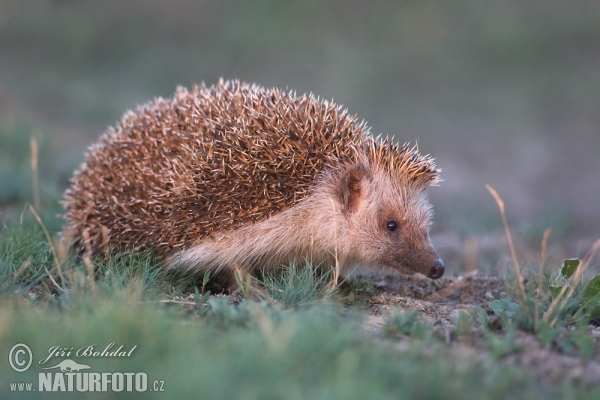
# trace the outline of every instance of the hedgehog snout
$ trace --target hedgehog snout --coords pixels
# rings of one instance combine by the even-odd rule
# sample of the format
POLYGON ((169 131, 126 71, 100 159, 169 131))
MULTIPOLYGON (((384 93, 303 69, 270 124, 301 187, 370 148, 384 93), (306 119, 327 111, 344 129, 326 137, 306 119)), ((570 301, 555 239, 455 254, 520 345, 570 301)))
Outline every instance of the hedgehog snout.
POLYGON ((445 271, 445 267, 443 261, 439 258, 438 258, 434 260, 434 265, 427 276, 428 278, 433 279, 438 279, 443 276, 443 275, 445 271))

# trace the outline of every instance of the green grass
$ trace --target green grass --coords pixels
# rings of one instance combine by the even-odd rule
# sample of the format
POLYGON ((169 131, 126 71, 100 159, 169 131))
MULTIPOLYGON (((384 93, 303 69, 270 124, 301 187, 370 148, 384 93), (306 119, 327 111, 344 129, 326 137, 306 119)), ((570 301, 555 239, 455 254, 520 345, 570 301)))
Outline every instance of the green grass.
POLYGON ((314 266, 307 259, 303 265, 298 265, 293 263, 283 268, 276 274, 263 273, 263 278, 258 281, 265 289, 265 293, 269 298, 274 300, 286 308, 311 306, 323 302, 325 298, 329 298, 333 293, 334 289, 330 283, 332 279, 333 271, 329 270, 323 270, 318 266, 314 266))
MULTIPOLYGON (((407 398, 439 398, 444 396, 461 397, 476 390, 482 397, 504 398, 508 396, 527 398, 537 391, 535 383, 515 368, 499 368, 493 365, 479 367, 464 361, 458 364, 444 357, 444 347, 438 344, 430 348, 437 356, 424 358, 418 345, 406 353, 395 351, 389 343, 374 344, 372 338, 360 333, 359 318, 343 318, 333 309, 316 309, 286 314, 257 303, 243 302, 237 306, 230 306, 226 316, 218 307, 204 318, 182 317, 179 310, 141 301, 139 297, 120 295, 116 299, 128 298, 127 303, 102 296, 64 308, 52 305, 44 307, 8 301, 4 302, 0 316, 5 328, 2 334, 3 348, 19 342, 28 343, 34 354, 47 355, 48 347, 56 345, 77 348, 93 344, 102 349, 112 341, 129 349, 137 344, 133 357, 120 359, 84 359, 97 371, 145 371, 151 380, 165 380, 164 398, 202 397, 209 398, 394 398, 400 393, 407 398), (240 315, 245 315, 241 324, 240 315)), ((2 377, 10 381, 37 381, 38 367, 34 365, 30 372, 18 376, 4 363, 1 368, 2 377)), ((552 389, 549 393, 559 396, 568 393, 567 386, 552 389)), ((37 393, 40 398, 64 398, 62 393, 47 397, 37 393)), ((11 393, 4 392, 3 398, 9 398, 11 393)), ((107 398, 103 393, 96 398, 107 398)), ((146 398, 148 393, 137 396, 146 398)))
MULTIPOLYGON (((165 274, 159 261, 148 255, 117 256, 95 263, 93 277, 84 261, 64 258, 61 263, 61 281, 51 249, 39 227, 4 227, 0 241, 0 273, 4 284, 0 300, 0 343, 5 359, 10 348, 17 343, 27 343, 34 355, 34 364, 26 373, 15 373, 6 361, 0 364, 2 398, 24 398, 17 393, 9 391, 9 382, 37 382, 42 367, 55 365, 66 357, 56 357, 43 366, 38 363, 53 345, 75 350, 94 344, 99 351, 112 342, 128 350, 137 345, 130 358, 74 358, 77 362, 90 365, 93 372, 146 372, 150 381, 164 381, 164 392, 128 393, 127 398, 253 398, 276 399, 315 398, 319 399, 410 398, 537 398, 543 393, 544 398, 595 398, 600 392, 568 381, 551 385, 541 385, 526 371, 496 361, 513 350, 509 329, 502 335, 489 330, 479 345, 494 355, 483 361, 459 356, 436 335, 432 326, 417 319, 415 314, 396 314, 379 335, 364 329, 365 315, 358 309, 349 308, 330 288, 327 274, 316 274, 314 269, 291 265, 278 276, 266 275, 262 283, 267 298, 260 301, 214 296, 205 301, 177 301, 181 295, 203 291, 205 282, 173 279, 165 274)), ((64 394, 32 392, 26 398, 70 398, 64 394)), ((121 395, 110 393, 85 393, 85 398, 113 398, 121 395)), ((469 329, 476 323, 467 318, 461 323, 469 329)), ((459 320, 455 334, 460 334, 461 324, 459 320)))

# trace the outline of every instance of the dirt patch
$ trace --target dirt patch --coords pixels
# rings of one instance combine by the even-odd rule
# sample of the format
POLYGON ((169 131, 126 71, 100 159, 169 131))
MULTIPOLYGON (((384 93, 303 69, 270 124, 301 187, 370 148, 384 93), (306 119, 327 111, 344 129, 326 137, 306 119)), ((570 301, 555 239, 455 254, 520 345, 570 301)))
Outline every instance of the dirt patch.
POLYGON ((505 298, 505 280, 495 276, 482 276, 473 274, 456 277, 444 277, 437 280, 433 280, 416 276, 383 276, 373 281, 377 294, 389 294, 437 303, 482 305, 496 299, 505 298))
POLYGON ((408 335, 384 335, 384 329, 394 315, 418 310, 418 320, 432 323, 434 335, 444 342, 451 356, 455 356, 462 359, 466 357, 478 364, 495 360, 503 365, 517 365, 532 373, 541 384, 550 384, 565 380, 572 380, 593 386, 600 385, 600 327, 589 326, 588 333, 593 342, 592 349, 586 354, 580 354, 574 347, 568 348, 560 345, 558 339, 544 343, 536 335, 518 331, 514 338, 508 338, 506 332, 498 328, 493 334, 494 338, 490 338, 489 329, 486 337, 483 327, 472 321, 466 331, 464 326, 457 326, 460 312, 468 313, 478 307, 490 314, 489 303, 494 300, 505 298, 505 281, 498 277, 473 275, 443 278, 436 281, 406 277, 384 276, 373 281, 375 289, 368 300, 370 314, 365 322, 365 330, 387 341, 392 341, 400 351, 408 351, 411 347, 408 335))

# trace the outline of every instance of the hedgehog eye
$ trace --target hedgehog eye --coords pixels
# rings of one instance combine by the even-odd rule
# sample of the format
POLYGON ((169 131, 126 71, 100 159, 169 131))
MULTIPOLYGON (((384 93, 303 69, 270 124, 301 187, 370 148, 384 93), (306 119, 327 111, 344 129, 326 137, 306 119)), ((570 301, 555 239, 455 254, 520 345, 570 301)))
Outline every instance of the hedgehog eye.
POLYGON ((395 220, 391 220, 387 222, 386 226, 388 230, 392 232, 396 230, 398 226, 397 222, 395 220))

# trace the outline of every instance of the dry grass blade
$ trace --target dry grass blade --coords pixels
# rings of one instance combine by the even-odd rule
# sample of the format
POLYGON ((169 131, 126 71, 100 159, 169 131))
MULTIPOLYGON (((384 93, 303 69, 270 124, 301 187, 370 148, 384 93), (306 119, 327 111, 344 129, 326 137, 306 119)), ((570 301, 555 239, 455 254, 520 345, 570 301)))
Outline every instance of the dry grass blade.
POLYGON ((262 288, 259 282, 250 274, 238 267, 236 267, 234 271, 234 276, 236 284, 238 288, 241 292, 243 297, 249 299, 253 298, 258 299, 269 299, 267 292, 262 288))
POLYGON ((582 272, 578 275, 582 275, 584 270, 588 268, 591 262, 600 248, 600 239, 598 239, 592 246, 588 252, 584 257, 582 260, 581 264, 581 268, 582 272))
POLYGON ((487 190, 492 194, 498 205, 501 215, 506 235, 511 253, 511 255, 517 276, 520 290, 523 302, 526 298, 526 294, 524 284, 524 280, 523 275, 518 262, 514 245, 511 234, 506 217, 505 212, 504 204, 502 200, 496 191, 490 185, 486 185, 487 190))
POLYGON ((38 160, 39 158, 37 141, 33 138, 30 138, 31 160, 32 180, 32 184, 34 205, 35 209, 39 210, 40 208, 39 181, 39 175, 38 160))
MULTIPOLYGON (((44 270, 45 270, 48 276, 52 282, 60 291, 64 291, 64 290, 56 281, 52 275, 46 267, 47 266, 44 266, 44 270)), ((64 281, 63 284, 64 286, 64 281)))
POLYGON ((552 229, 551 228, 547 228, 543 234, 543 238, 541 244, 541 251, 540 270, 540 274, 543 274, 545 270, 545 266, 547 259, 547 245, 549 237, 552 231, 552 229))
MULTIPOLYGON (((158 303, 163 304, 175 304, 188 305, 195 306, 198 304, 194 302, 185 301, 181 301, 168 299, 163 299, 165 300, 159 300, 158 303)), ((151 302, 149 303, 153 303, 155 302, 151 302)))

